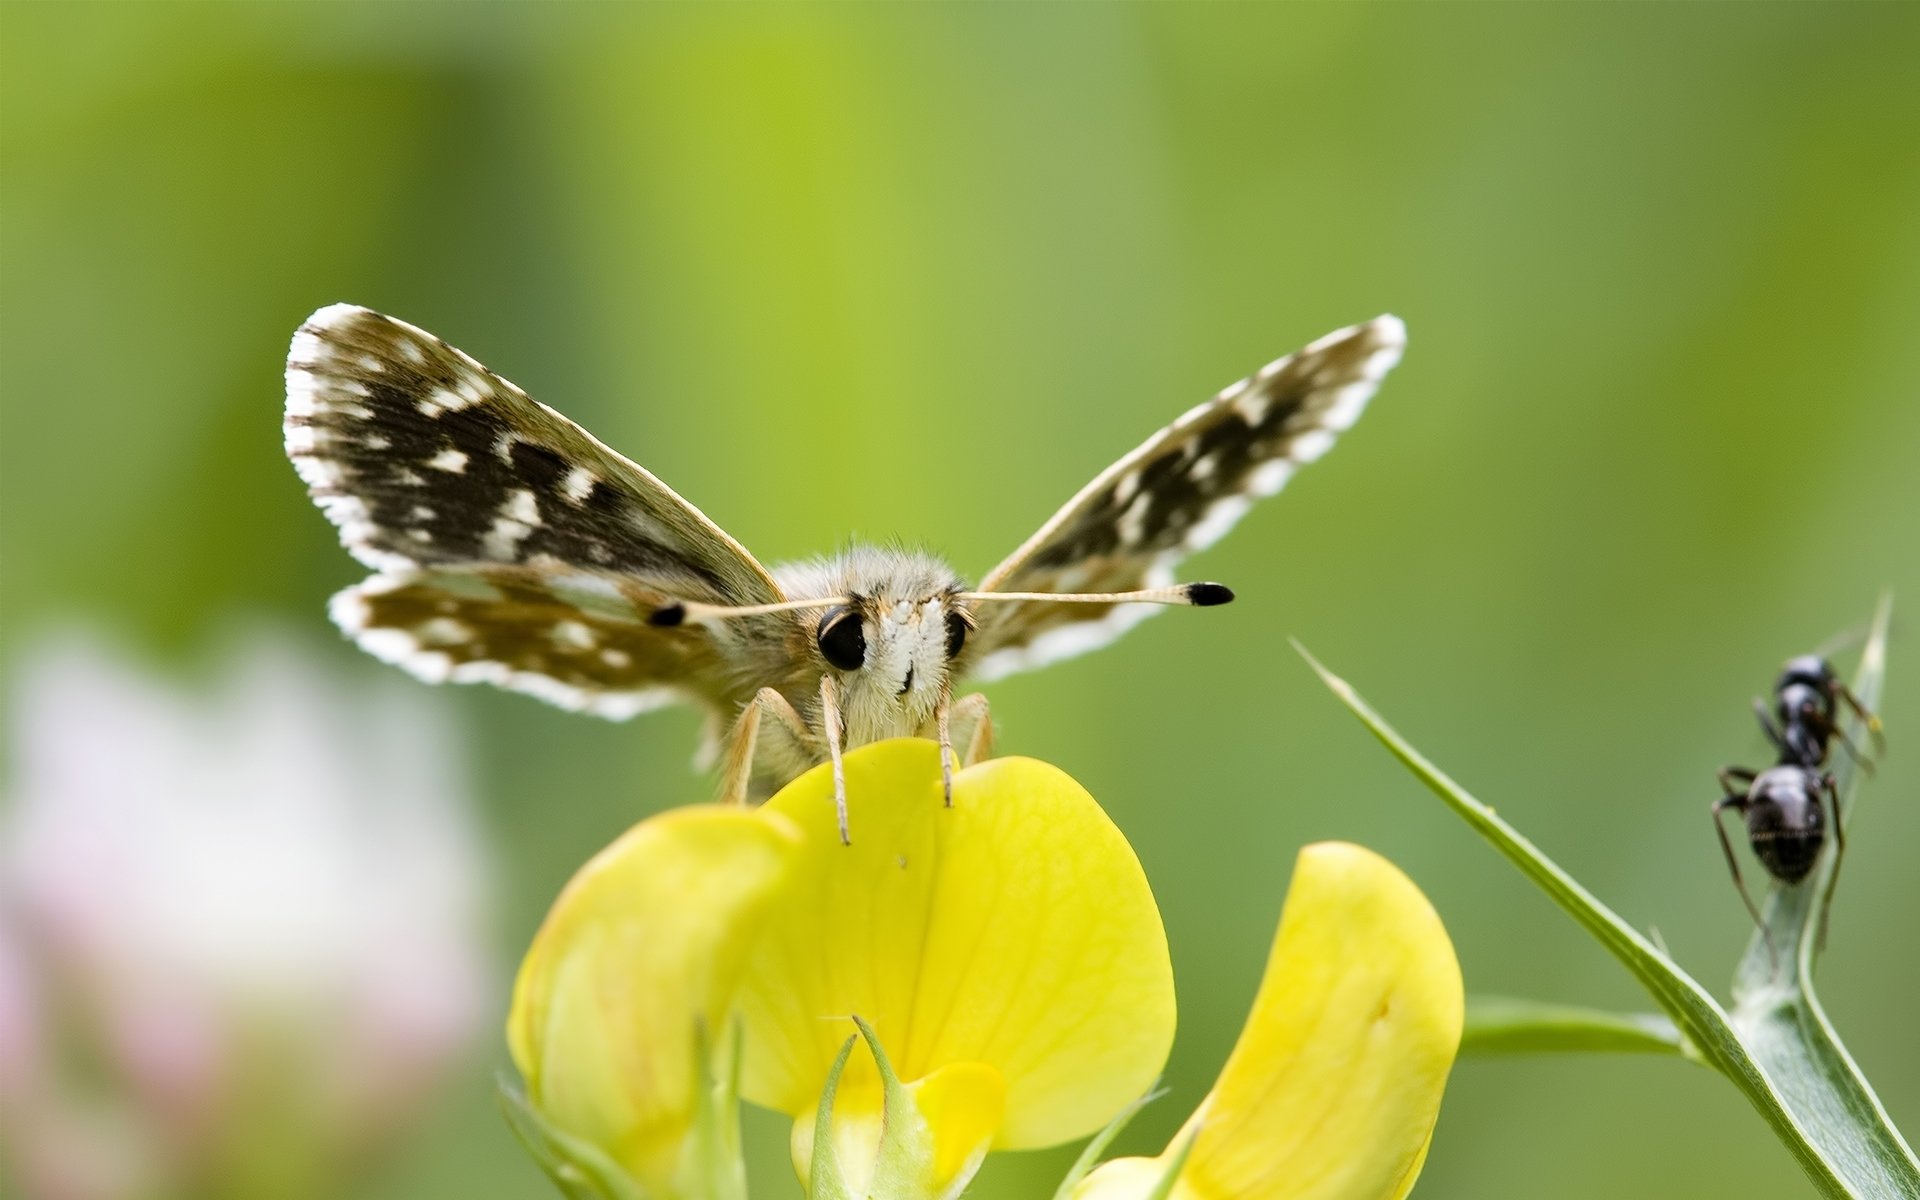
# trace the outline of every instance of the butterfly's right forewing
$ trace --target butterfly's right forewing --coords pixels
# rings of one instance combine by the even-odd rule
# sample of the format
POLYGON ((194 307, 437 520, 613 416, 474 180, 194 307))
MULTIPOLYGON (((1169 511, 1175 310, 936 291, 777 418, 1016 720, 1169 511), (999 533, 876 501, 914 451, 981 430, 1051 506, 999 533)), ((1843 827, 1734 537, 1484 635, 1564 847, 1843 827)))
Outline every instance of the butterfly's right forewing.
POLYGON ((287 366, 286 447, 313 496, 339 527, 348 550, 376 569, 469 563, 562 564, 633 576, 672 596, 732 604, 765 603, 782 598, 772 578, 738 543, 658 479, 593 438, 586 431, 431 334, 364 308, 337 305, 317 311, 295 334, 287 366))
POLYGON ((676 699, 694 699, 722 712, 739 699, 721 646, 706 627, 659 628, 647 617, 678 600, 732 605, 770 603, 785 598, 771 576, 730 536, 653 476, 464 354, 423 330, 363 308, 337 304, 314 314, 295 335, 287 364, 286 449, 315 500, 339 528, 343 545, 380 573, 334 598, 333 619, 368 651, 432 681, 491 682, 576 709, 618 718, 676 699))

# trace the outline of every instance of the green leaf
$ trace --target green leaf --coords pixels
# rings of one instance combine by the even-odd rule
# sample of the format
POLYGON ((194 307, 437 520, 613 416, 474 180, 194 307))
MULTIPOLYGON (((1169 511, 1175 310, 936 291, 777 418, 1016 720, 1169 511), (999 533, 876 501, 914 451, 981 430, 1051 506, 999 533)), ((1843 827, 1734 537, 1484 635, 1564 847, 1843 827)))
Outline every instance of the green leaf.
POLYGON ((524 1093, 512 1080, 503 1076, 498 1082, 497 1094, 509 1125, 530 1154, 567 1200, 644 1200, 642 1192, 626 1172, 594 1146, 570 1136, 548 1123, 529 1103, 524 1093))
MULTIPOLYGON (((1792 942, 1800 966, 1792 978, 1742 990, 1738 1023, 1710 994, 1667 955, 1595 897, 1514 828, 1421 755, 1353 690, 1296 644, 1296 648, 1361 722, 1420 780, 1622 962, 1669 1015, 1686 1044, 1739 1087, 1826 1197, 1920 1196, 1920 1166, 1827 1023, 1810 988, 1812 950, 1800 936, 1792 942)), ((1855 690, 1864 699, 1878 697, 1890 604, 1882 602, 1855 690)), ((1788 899, 1777 898, 1770 921, 1789 921, 1788 903, 1803 908, 1790 927, 1804 932, 1818 914, 1824 871, 1788 899)))
POLYGON ((1089 1141, 1054 1194, 1054 1200, 1069 1200, 1074 1190, 1090 1172, 1110 1145, 1146 1105, 1166 1094, 1164 1090, 1156 1088, 1132 1101, 1089 1141))
POLYGON ((850 1035, 843 1044, 826 1079, 817 1110, 810 1170, 809 1200, 855 1200, 840 1168, 832 1134, 833 1110, 841 1077, 857 1038, 850 1035))
POLYGON ((926 1194, 925 1181, 930 1174, 934 1151, 932 1134, 896 1073, 875 1031, 865 1019, 856 1014, 852 1018, 860 1035, 866 1042, 873 1057, 882 1086, 884 1119, 882 1136, 877 1151, 871 1191, 875 1197, 906 1197, 926 1194))
POLYGON ((1671 1019, 1663 1015, 1646 1013, 1621 1014, 1589 1008, 1502 997, 1476 996, 1468 999, 1461 1049, 1462 1054, 1497 1055, 1532 1053, 1614 1052, 1677 1055, 1698 1060, 1671 1019))

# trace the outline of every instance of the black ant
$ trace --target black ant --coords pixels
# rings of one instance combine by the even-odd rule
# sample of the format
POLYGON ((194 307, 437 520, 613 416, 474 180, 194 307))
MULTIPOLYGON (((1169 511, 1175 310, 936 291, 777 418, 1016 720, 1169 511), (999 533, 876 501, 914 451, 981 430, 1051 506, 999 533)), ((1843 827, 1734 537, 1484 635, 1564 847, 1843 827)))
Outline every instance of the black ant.
POLYGON ((1787 886, 1797 885, 1811 872, 1826 837, 1830 803, 1837 857, 1844 853, 1844 833, 1838 788, 1833 774, 1825 769, 1834 743, 1839 742, 1864 769, 1872 767, 1838 726, 1838 708, 1843 702, 1880 740, 1880 721, 1843 685, 1825 659, 1811 654, 1788 660, 1775 683, 1772 708, 1758 698, 1753 703, 1763 731, 1779 753, 1776 765, 1761 772, 1741 767, 1725 767, 1718 773, 1724 795, 1711 806, 1714 825, 1736 886, 1763 937, 1767 936, 1762 916, 1745 888, 1734 853, 1720 817, 1723 810, 1732 809, 1743 817, 1751 849, 1770 875, 1787 886))

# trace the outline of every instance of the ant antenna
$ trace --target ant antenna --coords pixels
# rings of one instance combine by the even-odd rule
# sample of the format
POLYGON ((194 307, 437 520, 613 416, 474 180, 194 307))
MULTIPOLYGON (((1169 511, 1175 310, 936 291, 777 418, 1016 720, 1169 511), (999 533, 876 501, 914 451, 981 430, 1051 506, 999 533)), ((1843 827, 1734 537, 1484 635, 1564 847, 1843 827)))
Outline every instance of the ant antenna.
POLYGON ((1831 635, 1812 652, 1818 657, 1829 660, 1842 651, 1860 645, 1865 641, 1870 629, 1870 623, 1863 621, 1831 635))

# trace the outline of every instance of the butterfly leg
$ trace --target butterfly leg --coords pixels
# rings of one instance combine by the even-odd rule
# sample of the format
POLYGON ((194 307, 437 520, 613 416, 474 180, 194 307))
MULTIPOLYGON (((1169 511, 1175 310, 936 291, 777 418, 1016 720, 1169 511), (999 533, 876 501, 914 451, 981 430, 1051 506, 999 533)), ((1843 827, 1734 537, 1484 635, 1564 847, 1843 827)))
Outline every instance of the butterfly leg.
POLYGON ((995 734, 986 695, 974 692, 953 702, 951 719, 954 742, 966 746, 960 760, 962 767, 973 765, 991 756, 995 734))
POLYGON ((962 742, 966 747, 965 755, 959 759, 961 767, 970 766, 986 757, 991 750, 993 734, 987 699, 983 694, 974 693, 955 701, 949 692, 942 695, 935 712, 935 731, 940 750, 944 802, 946 807, 952 807, 954 760, 954 745, 962 742))
POLYGON ((772 714, 779 723, 769 731, 770 736, 787 738, 803 747, 811 745, 814 740, 804 720, 780 692, 770 687, 761 689, 742 711, 725 740, 720 802, 745 806, 756 763, 766 756, 767 747, 759 737, 763 715, 772 714))
POLYGON ((843 760, 843 739, 842 718, 838 702, 837 688, 831 675, 822 675, 820 685, 823 729, 831 760, 838 828, 843 845, 850 845, 850 835, 843 760))

